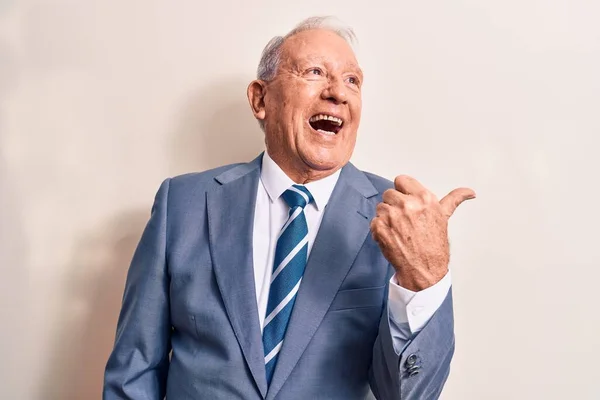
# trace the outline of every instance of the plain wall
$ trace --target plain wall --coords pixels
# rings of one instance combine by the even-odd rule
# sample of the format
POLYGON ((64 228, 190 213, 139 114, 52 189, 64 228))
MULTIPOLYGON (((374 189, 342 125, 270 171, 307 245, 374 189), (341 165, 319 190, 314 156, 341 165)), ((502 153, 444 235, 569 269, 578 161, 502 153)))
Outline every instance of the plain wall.
POLYGON ((246 104, 245 89, 254 75, 262 48, 273 35, 284 33, 310 15, 333 14, 354 27, 360 42, 358 56, 365 72, 363 117, 353 161, 360 168, 391 178, 410 173, 440 197, 458 185, 473 187, 479 198, 461 206, 450 221, 457 349, 443 399, 600 399, 600 304, 599 163, 600 139, 600 3, 594 0, 334 1, 183 1, 0 0, 0 398, 54 400, 99 399, 104 365, 112 345, 126 271, 161 180, 169 176, 254 158, 263 148, 263 137, 246 104))

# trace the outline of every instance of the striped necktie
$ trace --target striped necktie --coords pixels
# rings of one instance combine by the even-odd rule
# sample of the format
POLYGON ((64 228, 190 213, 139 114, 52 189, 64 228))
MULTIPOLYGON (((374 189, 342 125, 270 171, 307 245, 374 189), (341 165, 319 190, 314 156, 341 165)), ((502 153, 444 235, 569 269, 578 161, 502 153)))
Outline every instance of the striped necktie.
POLYGON ((286 330, 306 265, 308 250, 308 229, 303 208, 314 200, 307 188, 300 185, 293 185, 281 195, 290 208, 288 219, 280 231, 276 246, 273 269, 271 278, 269 295, 263 331, 263 341, 267 381, 270 385, 280 349, 281 349, 286 330))

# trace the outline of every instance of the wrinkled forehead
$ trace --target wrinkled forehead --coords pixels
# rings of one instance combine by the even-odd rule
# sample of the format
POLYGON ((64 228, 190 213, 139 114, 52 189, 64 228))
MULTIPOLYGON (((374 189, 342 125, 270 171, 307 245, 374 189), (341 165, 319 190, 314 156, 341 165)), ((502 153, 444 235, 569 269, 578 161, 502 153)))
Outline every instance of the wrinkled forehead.
POLYGON ((334 32, 322 30, 312 30, 299 33, 287 39, 283 44, 281 50, 281 58, 282 64, 286 63, 290 66, 299 66, 313 63, 328 64, 334 64, 344 69, 361 70, 355 53, 351 45, 344 39, 334 32))

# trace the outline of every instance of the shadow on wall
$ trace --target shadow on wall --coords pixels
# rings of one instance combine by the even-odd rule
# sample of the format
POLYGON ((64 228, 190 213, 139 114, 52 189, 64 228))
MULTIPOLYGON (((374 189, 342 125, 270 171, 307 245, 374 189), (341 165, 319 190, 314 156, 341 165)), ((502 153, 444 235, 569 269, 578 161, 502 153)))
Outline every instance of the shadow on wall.
POLYGON ((120 307, 127 268, 148 216, 148 212, 132 210, 119 215, 96 233, 91 233, 76 244, 69 277, 62 290, 66 295, 59 320, 64 325, 55 338, 53 352, 47 369, 47 380, 38 396, 38 400, 59 400, 101 399, 102 380, 105 362, 113 343, 117 318, 120 307))
POLYGON ((182 108, 181 116, 177 119, 181 122, 173 136, 173 154, 169 172, 173 175, 194 171, 204 170, 232 163, 251 161, 264 149, 264 135, 252 113, 246 97, 246 89, 250 81, 239 78, 235 78, 219 84, 214 84, 190 96, 182 108))
MULTIPOLYGON (((97 232, 92 232, 77 245, 71 268, 71 277, 61 292, 66 294, 60 321, 66 321, 54 341, 53 355, 46 367, 46 379, 38 396, 40 400, 66 400, 101 399, 104 369, 113 344, 126 276, 131 258, 150 214, 149 209, 125 211, 117 215, 97 232)), ((263 148, 263 135, 250 111, 245 95, 246 83, 239 79, 213 85, 190 97, 184 105, 174 134, 169 175, 201 170, 229 163, 246 161, 255 157, 263 148)))

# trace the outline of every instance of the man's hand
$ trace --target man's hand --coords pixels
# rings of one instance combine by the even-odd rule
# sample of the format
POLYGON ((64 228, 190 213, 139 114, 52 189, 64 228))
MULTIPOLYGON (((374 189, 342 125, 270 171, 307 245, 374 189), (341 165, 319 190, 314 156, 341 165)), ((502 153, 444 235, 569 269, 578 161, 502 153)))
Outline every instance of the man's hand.
POLYGON ((439 202, 434 195, 413 178, 405 175, 401 175, 395 178, 395 189, 390 189, 383 193, 383 202, 378 204, 376 217, 371 221, 371 231, 374 239, 379 245, 383 254, 396 270, 396 277, 401 286, 412 291, 419 291, 434 285, 442 279, 448 271, 449 257, 449 246, 447 228, 449 218, 463 201, 475 198, 474 190, 466 188, 459 188, 452 191, 439 202))

